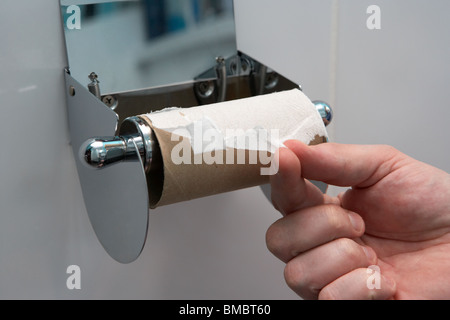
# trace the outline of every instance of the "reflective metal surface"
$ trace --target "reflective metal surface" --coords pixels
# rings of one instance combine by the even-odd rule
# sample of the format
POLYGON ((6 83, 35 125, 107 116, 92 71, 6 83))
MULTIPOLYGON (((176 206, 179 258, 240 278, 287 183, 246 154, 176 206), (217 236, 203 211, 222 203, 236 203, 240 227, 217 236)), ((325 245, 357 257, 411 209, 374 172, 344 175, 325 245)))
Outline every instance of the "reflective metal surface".
POLYGON ((217 56, 228 57, 237 53, 233 6, 233 0, 166 0, 104 1, 94 0, 90 1, 68 0, 61 0, 61 5, 68 57, 73 77, 83 85, 88 85, 88 75, 93 71, 100 77, 102 93, 119 92, 189 81, 212 66, 217 56))
POLYGON ((144 167, 144 171, 148 173, 152 164, 155 153, 159 152, 159 148, 157 144, 157 140, 152 129, 150 127, 146 122, 137 116, 126 118, 121 125, 119 133, 126 141, 132 140, 136 145, 144 167))
POLYGON ((88 77, 91 82, 88 85, 88 90, 95 96, 100 99, 101 97, 100 87, 99 85, 98 76, 95 72, 91 72, 88 77))
POLYGON ((226 98, 227 85, 226 80, 227 82, 227 67, 226 65, 225 58, 221 56, 216 58, 217 65, 216 66, 217 79, 218 79, 219 94, 217 100, 217 102, 224 102, 226 98))
POLYGON ((222 76, 218 71, 217 64, 201 74, 193 81, 139 90, 133 90, 105 95, 101 100, 108 106, 114 106, 114 111, 123 119, 156 111, 168 106, 175 106, 185 108, 208 104, 216 103, 225 96, 225 101, 245 98, 257 95, 298 88, 297 84, 271 70, 261 71, 268 68, 243 53, 239 53, 223 61, 226 66, 226 78, 222 66, 221 70, 222 76), (267 88, 264 84, 274 78, 276 79, 276 85, 267 88))
MULTIPOLYGON (((146 176, 136 142, 132 140, 126 143, 126 152, 128 160, 109 165, 101 169, 94 169, 86 164, 85 159, 86 142, 97 136, 114 137, 118 123, 118 117, 116 113, 106 106, 83 86, 66 73, 65 77, 66 83, 68 112, 71 141, 75 158, 85 204, 93 228, 99 240, 109 255, 119 262, 126 263, 134 261, 140 254, 144 246, 147 234, 149 208, 146 176), (74 95, 69 94, 69 89, 73 88, 74 95)), ((121 141, 116 141, 109 144, 105 142, 106 151, 119 150, 121 145, 121 141)))
POLYGON ((317 110, 321 116, 326 127, 327 126, 331 123, 333 117, 333 113, 332 109, 326 102, 322 101, 313 101, 317 109, 317 110))
POLYGON ((152 130, 148 124, 140 118, 136 116, 125 119, 120 128, 120 135, 112 138, 96 138, 88 139, 80 148, 81 156, 88 165, 94 168, 99 169, 109 165, 124 161, 135 161, 139 155, 146 171, 144 172, 149 173, 153 158, 153 153, 159 150, 155 136, 152 130))
POLYGON ((90 139, 81 147, 81 151, 84 151, 84 161, 91 166, 98 169, 119 162, 131 159, 136 160, 137 153, 136 152, 136 148, 137 144, 134 139, 140 139, 140 137, 131 137, 127 138, 123 137, 118 137, 111 139, 99 139, 101 138, 90 139))

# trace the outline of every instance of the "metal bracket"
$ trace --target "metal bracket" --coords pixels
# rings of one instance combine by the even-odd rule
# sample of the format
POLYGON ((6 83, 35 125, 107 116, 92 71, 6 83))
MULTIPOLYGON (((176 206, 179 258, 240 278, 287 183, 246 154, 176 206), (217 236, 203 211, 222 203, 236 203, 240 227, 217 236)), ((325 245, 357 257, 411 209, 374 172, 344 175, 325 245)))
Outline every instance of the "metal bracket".
POLYGON ((136 145, 130 145, 128 160, 99 169, 94 169, 85 162, 85 143, 95 137, 114 137, 120 119, 117 114, 109 108, 66 72, 65 74, 67 102, 71 142, 74 154, 85 203, 92 226, 99 240, 107 252, 116 260, 123 263, 133 262, 140 254, 144 246, 147 234, 149 205, 148 200, 147 183, 143 164, 136 145))

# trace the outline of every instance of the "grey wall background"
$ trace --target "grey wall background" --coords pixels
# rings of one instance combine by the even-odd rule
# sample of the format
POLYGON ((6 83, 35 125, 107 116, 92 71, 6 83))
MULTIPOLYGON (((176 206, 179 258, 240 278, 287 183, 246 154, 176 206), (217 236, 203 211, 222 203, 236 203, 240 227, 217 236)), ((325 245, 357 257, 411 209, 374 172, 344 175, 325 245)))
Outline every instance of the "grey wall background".
POLYGON ((443 0, 424 1, 348 0, 305 1, 283 0, 278 1, 264 0, 246 0, 236 2, 238 48, 263 61, 291 79, 301 84, 306 94, 312 99, 323 99, 333 106, 336 117, 330 129, 332 140, 336 142, 366 144, 389 144, 414 157, 449 171, 450 167, 449 129, 448 122, 450 115, 447 93, 450 82, 450 63, 448 59, 450 52, 450 24, 447 18, 450 7, 450 2, 443 0), (365 23, 370 16, 366 11, 370 5, 378 5, 381 10, 381 30, 369 30, 365 23), (250 14, 252 8, 256 13, 254 19, 250 14))
MULTIPOLYGON (((99 244, 90 225, 84 206, 68 135, 63 68, 67 65, 58 0, 3 0, 0 4, 0 95, 2 118, 0 129, 3 145, 0 155, 0 298, 22 298, 105 299, 128 298, 167 299, 292 299, 297 297, 283 284, 283 265, 267 252, 264 239, 266 230, 279 216, 257 188, 217 196, 162 208, 150 212, 150 232, 144 252, 136 262, 123 266, 110 258, 99 244), (81 267, 81 290, 68 290, 66 268, 73 263, 81 267)), ((369 31, 366 27, 368 1, 236 0, 238 48, 301 84, 311 99, 325 99, 335 107, 336 117, 330 130, 331 140, 349 143, 388 143, 421 160, 450 171, 448 87, 450 83, 450 51, 448 14, 450 3, 444 0, 422 1, 376 1, 382 10, 382 30, 369 31)))

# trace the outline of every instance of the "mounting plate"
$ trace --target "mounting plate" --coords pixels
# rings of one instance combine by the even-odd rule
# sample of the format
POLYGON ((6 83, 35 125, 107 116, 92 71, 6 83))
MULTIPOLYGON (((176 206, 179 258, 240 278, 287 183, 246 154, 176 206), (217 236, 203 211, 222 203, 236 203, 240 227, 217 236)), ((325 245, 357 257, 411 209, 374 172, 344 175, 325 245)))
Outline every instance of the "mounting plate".
POLYGON ((84 159, 83 145, 92 138, 100 136, 114 137, 119 121, 118 115, 104 104, 79 83, 66 71, 65 76, 70 136, 86 208, 93 228, 100 242, 111 257, 122 263, 129 263, 137 259, 144 247, 147 235, 149 208, 147 181, 142 162, 138 155, 134 161, 120 162, 102 169, 96 169, 89 166, 84 159))

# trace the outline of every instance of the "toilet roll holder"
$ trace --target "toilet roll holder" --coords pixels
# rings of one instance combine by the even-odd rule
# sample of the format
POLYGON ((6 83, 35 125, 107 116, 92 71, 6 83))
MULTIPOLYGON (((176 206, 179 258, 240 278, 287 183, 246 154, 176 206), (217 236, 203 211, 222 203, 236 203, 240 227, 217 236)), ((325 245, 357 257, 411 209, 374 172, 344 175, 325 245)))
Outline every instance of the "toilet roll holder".
MULTIPOLYGON (((132 160, 136 157, 136 147, 142 162, 145 172, 149 173, 151 169, 161 164, 155 163, 154 154, 160 153, 157 141, 148 123, 136 116, 129 116, 120 124, 119 134, 111 138, 95 138, 87 140, 82 147, 85 162, 94 168, 99 169, 117 162, 132 160)), ((242 80, 248 83, 251 96, 273 92, 281 86, 283 91, 295 87, 302 91, 301 87, 283 78, 284 85, 279 85, 280 75, 258 62, 240 52, 236 57, 229 59, 228 65, 223 57, 216 58, 217 66, 200 75, 192 85, 199 104, 213 103, 210 98, 217 91, 214 103, 226 101, 228 85, 227 81, 228 77, 235 75, 238 65, 241 71, 240 76, 242 80), (243 80, 245 75, 253 78, 251 80, 243 80), (226 72, 231 69, 231 73, 226 72)), ((92 73, 88 76, 91 81, 88 85, 88 90, 113 110, 117 107, 121 94, 117 94, 117 98, 112 95, 105 95, 102 99, 96 73, 92 73)), ((324 101, 313 101, 326 127, 332 121, 332 108, 324 101)), ((227 100, 246 98, 249 94, 242 94, 227 100)), ((148 110, 141 110, 140 114, 148 113, 148 110)), ((172 90, 173 86, 168 86, 166 90, 172 90)), ((137 90, 132 94, 138 94, 137 90)))
MULTIPOLYGON (((221 57, 217 58, 213 67, 189 82, 159 87, 123 92, 101 94, 98 76, 93 73, 87 75, 91 81, 86 88, 71 76, 69 67, 65 69, 66 94, 71 141, 86 207, 92 226, 100 242, 111 257, 122 263, 130 263, 139 257, 147 237, 149 208, 148 190, 151 186, 148 181, 147 176, 160 169, 162 164, 158 143, 150 127, 137 116, 161 109, 167 106, 189 107, 243 98, 301 87, 245 54, 239 52, 235 55, 226 59, 221 57)), ((314 102, 326 125, 332 120, 332 110, 324 101, 314 102)))

